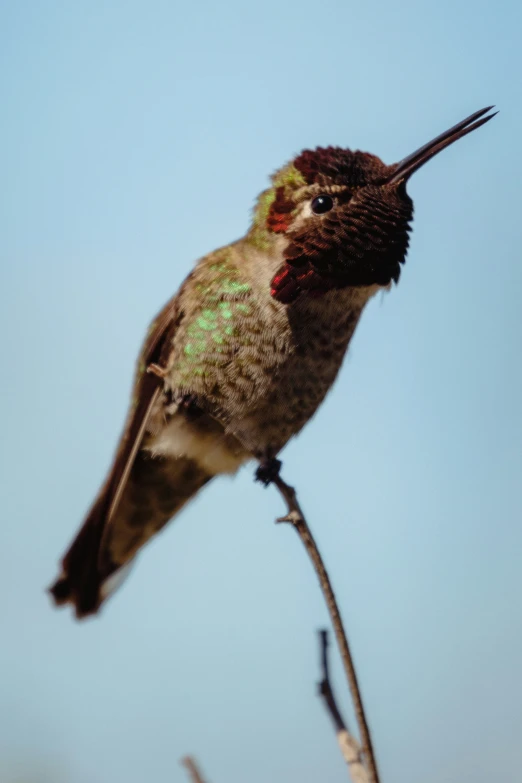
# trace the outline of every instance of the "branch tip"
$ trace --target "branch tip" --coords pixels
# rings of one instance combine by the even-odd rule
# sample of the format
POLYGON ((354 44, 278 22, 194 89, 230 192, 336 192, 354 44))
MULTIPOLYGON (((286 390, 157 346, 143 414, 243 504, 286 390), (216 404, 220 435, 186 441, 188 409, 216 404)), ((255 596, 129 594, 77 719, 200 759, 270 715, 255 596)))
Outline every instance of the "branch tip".
POLYGON ((184 756, 180 761, 181 766, 185 766, 188 771, 191 783, 206 783, 199 768, 194 758, 190 756, 184 756))
POLYGON ((297 499, 296 490, 285 482, 279 473, 272 478, 271 483, 275 484, 287 506, 287 515, 278 519, 278 523, 287 522, 291 523, 297 532, 315 569, 330 616, 344 667, 353 704, 362 744, 362 750, 357 741, 347 730, 345 724, 337 706, 329 680, 328 663, 328 634, 324 630, 320 632, 321 656, 323 679, 319 685, 320 693, 323 697, 336 727, 339 745, 350 770, 353 783, 379 783, 379 776, 369 727, 367 721, 355 667, 341 615, 328 573, 314 538, 297 499), (362 762, 363 754, 366 764, 362 762))

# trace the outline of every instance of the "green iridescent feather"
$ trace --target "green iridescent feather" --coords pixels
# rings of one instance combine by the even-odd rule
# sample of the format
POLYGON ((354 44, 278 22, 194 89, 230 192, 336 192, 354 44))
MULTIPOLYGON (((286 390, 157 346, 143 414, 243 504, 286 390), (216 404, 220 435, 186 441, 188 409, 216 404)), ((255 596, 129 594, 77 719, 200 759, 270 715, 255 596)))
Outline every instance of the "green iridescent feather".
POLYGON ((189 318, 185 325, 183 345, 172 370, 181 388, 188 385, 192 377, 202 375, 213 366, 221 365, 227 361, 234 344, 237 343, 241 321, 250 314, 251 310, 248 300, 251 289, 250 284, 241 278, 240 272, 230 259, 229 254, 225 253, 221 258, 215 261, 206 268, 205 282, 199 281, 195 283, 195 290, 198 294, 200 306, 189 318))

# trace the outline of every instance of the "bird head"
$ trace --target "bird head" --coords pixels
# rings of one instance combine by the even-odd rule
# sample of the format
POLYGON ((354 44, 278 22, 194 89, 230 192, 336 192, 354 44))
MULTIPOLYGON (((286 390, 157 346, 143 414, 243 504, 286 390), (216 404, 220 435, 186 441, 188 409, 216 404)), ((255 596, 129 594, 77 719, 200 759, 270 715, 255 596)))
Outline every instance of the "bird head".
POLYGON ((278 236, 284 238, 283 249, 284 262, 272 280, 271 293, 275 299, 288 304, 304 294, 319 296, 329 290, 351 286, 389 286, 392 281, 398 282, 402 265, 406 258, 413 215, 413 203, 406 190, 407 183, 412 174, 443 149, 482 125, 494 116, 488 107, 472 115, 426 144, 398 163, 386 165, 375 155, 338 147, 330 147, 305 150, 272 176, 272 186, 259 197, 249 238, 259 249, 268 249, 278 236))

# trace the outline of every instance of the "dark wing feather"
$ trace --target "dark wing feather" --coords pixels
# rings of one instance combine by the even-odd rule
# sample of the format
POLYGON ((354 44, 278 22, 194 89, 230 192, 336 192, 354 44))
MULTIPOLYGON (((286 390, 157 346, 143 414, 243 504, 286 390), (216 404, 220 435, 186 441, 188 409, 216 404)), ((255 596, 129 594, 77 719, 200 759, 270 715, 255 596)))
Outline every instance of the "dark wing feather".
POLYGON ((162 380, 156 375, 145 371, 152 364, 163 366, 167 362, 173 334, 177 329, 183 314, 178 305, 178 296, 168 302, 151 326, 140 355, 131 408, 108 476, 76 537, 62 560, 62 574, 49 590, 57 604, 74 603, 78 618, 97 610, 100 602, 100 584, 119 564, 104 564, 104 573, 99 572, 99 555, 101 543, 110 520, 115 511, 144 436, 150 413, 161 390, 162 380))
POLYGON ((146 371, 151 364, 162 366, 167 363, 172 337, 179 325, 182 313, 178 314, 178 296, 166 304, 152 324, 140 354, 131 409, 107 480, 99 495, 107 494, 107 502, 104 508, 107 523, 115 511, 147 426, 149 416, 162 386, 161 378, 154 374, 146 371))

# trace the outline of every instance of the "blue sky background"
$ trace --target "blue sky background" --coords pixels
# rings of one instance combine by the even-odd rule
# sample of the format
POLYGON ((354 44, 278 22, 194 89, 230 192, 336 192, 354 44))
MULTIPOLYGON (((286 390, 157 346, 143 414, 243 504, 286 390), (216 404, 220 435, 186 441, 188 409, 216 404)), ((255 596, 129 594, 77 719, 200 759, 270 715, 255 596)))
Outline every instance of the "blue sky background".
MULTIPOLYGON (((315 689, 318 672, 316 629, 328 622, 315 578, 292 530, 272 525, 283 506, 276 492, 253 484, 251 468, 211 486, 142 554, 130 578, 98 619, 81 625, 51 607, 44 590, 104 475, 125 415, 134 360, 147 324, 201 255, 240 236, 248 227, 249 211, 268 174, 304 147, 331 144, 362 148, 393 162, 485 104, 496 103, 500 116, 426 166, 410 183, 416 214, 410 253, 399 287, 369 305, 335 388, 317 417, 284 453, 285 477, 296 484, 332 575, 348 626, 385 783, 519 781, 522 761, 522 617, 522 449, 520 140, 522 136, 520 4, 463 0, 376 2, 158 2, 20 0, 0 5, 1 172, 0 215, 2 396, 0 569, 1 681, 0 781, 8 783, 137 783, 188 780, 177 760, 194 752, 213 783, 346 780, 331 727, 315 689)), ((344 684, 336 657, 336 684, 346 705, 344 684)))

